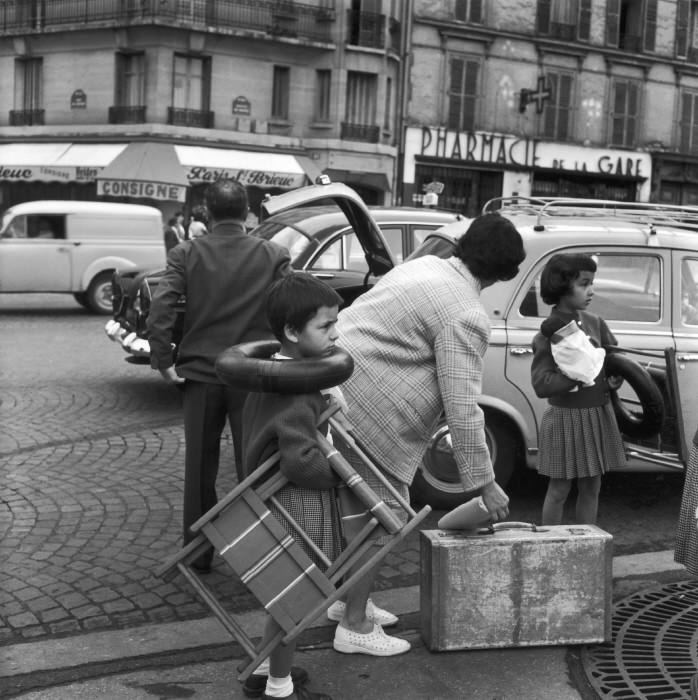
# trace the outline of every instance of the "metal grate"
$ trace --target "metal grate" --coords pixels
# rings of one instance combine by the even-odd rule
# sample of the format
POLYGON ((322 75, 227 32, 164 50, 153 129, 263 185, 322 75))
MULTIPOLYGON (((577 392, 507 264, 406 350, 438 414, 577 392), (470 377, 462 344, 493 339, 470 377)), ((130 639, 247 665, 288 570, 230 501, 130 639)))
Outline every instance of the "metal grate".
POLYGON ((586 647, 582 653, 582 661, 588 679, 600 698, 618 700, 691 700, 691 680, 698 670, 698 581, 683 581, 633 595, 614 606, 612 625, 612 641, 606 644, 586 647))

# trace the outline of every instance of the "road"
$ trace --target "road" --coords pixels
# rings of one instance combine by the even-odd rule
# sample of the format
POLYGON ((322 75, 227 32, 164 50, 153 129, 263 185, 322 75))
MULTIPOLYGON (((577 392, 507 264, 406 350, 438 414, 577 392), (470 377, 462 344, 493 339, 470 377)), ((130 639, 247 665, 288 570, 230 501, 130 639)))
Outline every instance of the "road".
MULTIPOLYGON (((6 564, 0 573, 0 644, 49 636, 201 617, 208 612, 179 579, 165 583, 152 575, 153 568, 179 548, 183 459, 179 393, 146 366, 125 363, 123 351, 103 334, 106 318, 90 315, 67 295, 0 295, 0 380, 3 388, 0 409, 0 556, 6 564)), ((619 475, 607 476, 601 494, 599 525, 613 534, 616 555, 672 549, 682 484, 681 476, 619 475)), ((418 583, 419 545, 415 536, 386 560, 377 583, 382 590, 418 583)), ((511 494, 511 519, 538 523, 544 486, 533 477, 511 494)), ((228 577, 220 561, 211 577, 213 587, 231 608, 245 610, 255 605, 245 591, 228 577)), ((232 446, 227 438, 223 446, 222 492, 233 486, 232 446)), ((433 528, 440 513, 434 512, 426 524, 433 528)))

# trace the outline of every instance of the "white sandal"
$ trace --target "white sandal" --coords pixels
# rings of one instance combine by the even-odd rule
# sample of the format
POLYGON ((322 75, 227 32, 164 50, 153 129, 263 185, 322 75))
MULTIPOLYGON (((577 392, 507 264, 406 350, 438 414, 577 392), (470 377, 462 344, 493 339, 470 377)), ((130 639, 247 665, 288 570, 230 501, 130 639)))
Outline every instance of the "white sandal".
MULTIPOLYGON (((399 621, 398 617, 388 611, 376 606, 369 597, 366 607, 366 617, 369 621, 384 627, 395 625, 399 621)), ((327 610, 327 619, 340 623, 342 619, 347 605, 342 601, 335 601, 327 610)))
POLYGON ((337 626, 333 643, 334 649, 341 653, 361 653, 376 656, 392 656, 406 653, 412 647, 408 641, 385 633, 380 625, 374 624, 373 632, 365 634, 355 632, 340 625, 337 626))

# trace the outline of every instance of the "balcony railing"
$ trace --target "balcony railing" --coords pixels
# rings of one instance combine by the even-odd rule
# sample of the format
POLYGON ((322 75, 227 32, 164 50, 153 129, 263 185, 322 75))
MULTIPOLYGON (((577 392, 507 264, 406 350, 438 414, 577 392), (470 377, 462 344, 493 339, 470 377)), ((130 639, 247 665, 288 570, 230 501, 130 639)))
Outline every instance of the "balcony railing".
POLYGON ((550 22, 550 37, 566 40, 577 40, 577 25, 557 22, 550 22))
POLYGON ((190 0, 184 2, 180 0, 52 0, 48 2, 30 1, 21 3, 16 0, 0 0, 0 36, 37 33, 55 30, 82 29, 96 26, 118 27, 140 25, 156 25, 173 26, 219 33, 232 33, 236 30, 255 30, 265 32, 272 36, 287 35, 303 39, 328 43, 332 42, 332 32, 335 16, 333 7, 323 7, 287 0, 280 2, 273 0, 190 0))
POLYGON ((168 107, 168 124, 182 126, 205 128, 214 128, 214 112, 210 111, 206 111, 176 108, 172 107, 168 107))
POLYGON ((9 121, 11 126, 23 126, 44 125, 45 109, 34 109, 32 110, 10 110, 9 115, 9 121))
POLYGON ((349 10, 347 13, 347 43, 350 45, 383 49, 386 43, 385 30, 385 16, 380 14, 361 11, 349 10))
POLYGON ((146 106, 110 106, 108 118, 110 124, 146 123, 146 106))
POLYGON ((635 53, 639 53, 642 52, 642 37, 628 34, 621 34, 619 40, 619 48, 623 50, 635 53))
POLYGON ((378 126, 372 125, 357 124, 346 122, 341 122, 341 139, 365 142, 374 143, 378 143, 379 140, 380 130, 378 126))

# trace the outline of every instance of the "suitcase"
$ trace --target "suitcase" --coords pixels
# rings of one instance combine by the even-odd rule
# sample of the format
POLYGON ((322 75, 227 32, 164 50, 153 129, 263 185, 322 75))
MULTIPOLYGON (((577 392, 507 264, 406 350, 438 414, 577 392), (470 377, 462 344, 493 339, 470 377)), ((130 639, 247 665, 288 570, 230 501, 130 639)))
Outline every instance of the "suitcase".
POLYGON ((612 536, 597 527, 589 525, 561 526, 536 526, 523 523, 500 523, 492 527, 475 531, 427 530, 421 532, 420 544, 421 552, 421 630, 426 646, 433 651, 486 648, 597 643, 611 640, 612 536))

